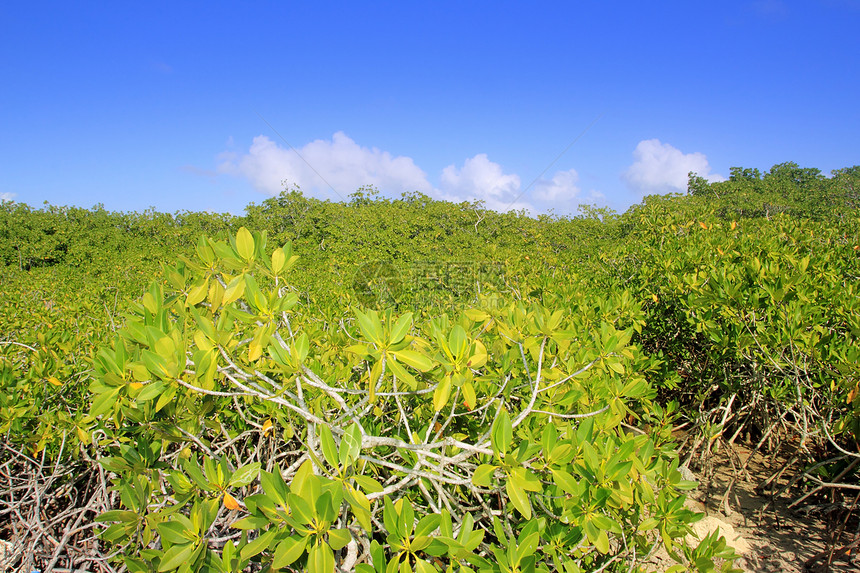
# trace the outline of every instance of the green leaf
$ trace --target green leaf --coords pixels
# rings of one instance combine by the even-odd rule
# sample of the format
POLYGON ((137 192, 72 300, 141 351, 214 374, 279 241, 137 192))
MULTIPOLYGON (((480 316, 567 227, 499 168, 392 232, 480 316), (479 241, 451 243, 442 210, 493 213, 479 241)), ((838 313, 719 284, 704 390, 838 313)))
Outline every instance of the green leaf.
POLYGON ((432 537, 415 535, 410 543, 410 547, 412 551, 421 551, 425 549, 432 543, 433 539, 432 537))
POLYGON ((320 441, 322 451, 327 463, 334 468, 338 468, 338 451, 332 435, 331 430, 327 425, 317 425, 317 431, 320 441))
POLYGON ((391 370, 392 374, 400 380, 404 381, 411 390, 416 390, 418 385, 417 381, 414 376, 403 367, 400 363, 395 360, 391 360, 386 363, 387 367, 391 370))
POLYGON ((432 359, 425 355, 416 351, 404 349, 393 352, 391 353, 398 358, 397 360, 412 367, 421 372, 426 372, 432 369, 434 365, 434 363, 432 359))
POLYGON ((398 515, 390 498, 387 494, 384 498, 383 515, 383 520, 386 530, 391 534, 397 533, 398 515))
POLYGON ((195 529, 191 523, 184 523, 177 520, 166 522, 158 523, 156 527, 163 541, 171 545, 180 545, 188 543, 194 540, 196 533, 195 529))
POLYGON ((415 529, 415 537, 424 536, 428 536, 440 526, 441 516, 440 514, 429 514, 420 520, 415 529))
POLYGON ((506 491, 512 504, 520 512, 524 519, 528 520, 531 519, 532 511, 530 501, 527 494, 522 488, 517 485, 513 479, 508 479, 506 486, 506 491))
POLYGON ((625 371, 624 365, 621 363, 613 360, 609 362, 609 367, 614 371, 622 375, 624 375, 625 371))
POLYGON ((389 346, 396 344, 402 341, 408 332, 412 324, 412 312, 407 312, 399 318, 391 329, 389 342, 389 346))
POLYGON ((113 407, 117 400, 121 387, 117 387, 102 393, 101 393, 93 399, 89 415, 95 417, 99 416, 105 413, 113 407))
POLYGON ((376 480, 369 476, 361 474, 358 474, 351 476, 363 490, 368 493, 378 493, 383 491, 383 486, 376 480))
POLYGON ((518 467, 514 469, 510 475, 510 479, 516 483, 516 485, 526 491, 538 492, 542 490, 542 485, 539 479, 530 472, 524 467, 518 467))
POLYGON ((299 364, 304 362, 309 352, 309 340, 307 334, 303 332, 295 338, 295 340, 290 350, 291 354, 299 364))
POLYGON ((236 546, 233 541, 227 540, 222 549, 222 553, 221 557, 222 561, 226 566, 228 570, 233 570, 231 563, 238 555, 238 550, 236 546))
POLYGON ((243 561, 249 559, 267 549, 277 533, 277 529, 273 528, 263 533, 258 537, 240 549, 240 557, 243 561))
POLYGON ((335 500, 330 490, 325 490, 321 494, 317 494, 314 500, 314 507, 316 516, 324 522, 332 522, 336 517, 337 508, 340 506, 340 499, 335 500))
POLYGON ((321 544, 310 547, 307 565, 309 573, 333 573, 335 566, 334 556, 331 547, 326 544, 321 544))
POLYGON ((186 300, 186 304, 189 306, 194 306, 203 301, 207 296, 209 289, 209 283, 208 279, 204 279, 202 282, 196 283, 188 290, 188 294, 186 300))
POLYGON ((518 562, 522 562, 523 559, 529 557, 534 554, 538 547, 540 540, 540 534, 536 531, 533 530, 518 540, 517 548, 518 562))
POLYGON ((369 347, 365 344, 354 344, 356 345, 351 345, 345 348, 345 351, 356 354, 360 357, 366 357, 371 355, 369 347))
POLYGON ((450 398, 452 385, 451 375, 445 375, 438 384, 434 392, 433 399, 433 403, 435 411, 438 412, 446 406, 450 398))
POLYGON ((163 382, 159 381, 155 381, 144 386, 137 395, 135 399, 138 402, 147 402, 161 395, 165 386, 163 382))
POLYGON ((233 487, 243 487, 248 485, 258 477, 261 466, 261 462, 253 462, 237 469, 233 474, 228 482, 228 486, 233 487))
POLYGON ((314 484, 318 483, 314 477, 314 466, 310 459, 306 459, 299 468, 294 475, 290 485, 291 492, 301 496, 308 504, 313 505, 315 498, 318 493, 318 487, 314 488, 314 484), (309 490, 317 490, 309 494, 309 490))
POLYGON ((347 430, 342 437, 339 453, 339 458, 340 464, 344 467, 351 466, 355 460, 357 460, 360 454, 362 441, 361 427, 355 421, 347 430))
POLYGON ((546 425, 542 433, 541 439, 541 443, 544 454, 545 457, 549 459, 551 453, 557 444, 557 433, 555 425, 551 423, 546 425))
POLYGON ((264 527, 269 524, 269 520, 265 517, 261 516, 248 516, 231 524, 231 527, 237 529, 246 530, 259 529, 264 527))
POLYGON ((287 567, 301 557, 305 550, 308 541, 308 537, 303 537, 291 536, 281 541, 278 545, 273 556, 272 568, 277 569, 287 567))
POLYGON ((188 476, 194 483, 198 487, 206 491, 211 491, 215 489, 209 482, 204 475, 196 461, 190 460, 186 460, 182 465, 183 469, 188 476))
POLYGON ((474 350, 467 363, 468 368, 476 369, 485 365, 488 359, 488 355, 485 345, 480 341, 476 340, 474 343, 474 350))
POLYGON ((373 525, 371 521, 370 503, 365 494, 359 490, 349 486, 344 492, 344 497, 346 498, 355 517, 358 521, 362 528, 369 532, 373 531, 373 525))
POLYGON ((487 312, 477 309, 469 308, 464 311, 464 313, 469 320, 476 322, 483 322, 491 318, 487 312))
POLYGON ((488 464, 481 464, 475 471, 472 478, 472 483, 477 486, 482 487, 490 487, 492 484, 492 478, 498 466, 488 464))
POLYGON ((122 558, 125 565, 130 573, 150 573, 151 569, 146 565, 146 562, 123 555, 122 558))
POLYGON ((610 549, 610 545, 607 533, 602 529, 594 541, 594 545, 600 552, 604 554, 608 553, 610 549))
POLYGON ((591 518, 595 525, 602 530, 609 531, 617 532, 621 532, 621 529, 618 523, 609 517, 605 515, 601 514, 594 514, 591 518))
POLYGON ((167 360, 171 360, 176 355, 176 346, 173 339, 169 336, 161 336, 155 343, 153 347, 157 354, 167 360))
POLYGON ((334 551, 338 551, 347 545, 352 539, 349 529, 343 528, 341 529, 331 529, 328 533, 328 543, 334 551))
POLYGON ((457 360, 463 357, 467 348, 467 336, 465 330, 462 326, 456 324, 449 334, 448 341, 448 345, 451 352, 457 360))
POLYGON ((407 498, 399 498, 394 505, 399 512, 398 525, 398 531, 402 537, 406 537, 413 531, 414 525, 414 510, 411 501, 407 498))
MULTIPOLYGON (((103 348, 98 351, 98 360, 105 369, 106 372, 109 372, 117 376, 122 376, 122 371, 115 358, 107 349, 103 348)), ((121 342, 117 342, 117 344, 121 347, 121 342)))
POLYGON ((244 293, 246 284, 245 281, 245 275, 243 274, 236 277, 228 284, 223 296, 222 303, 224 305, 228 305, 241 297, 244 293))
POLYGON ((146 292, 141 299, 141 302, 146 310, 153 315, 157 314, 160 306, 156 300, 155 296, 151 292, 146 292))
POLYGON ((593 544, 595 543, 601 531, 595 526, 591 520, 586 520, 584 523, 583 528, 589 541, 593 544))
POLYGON ((188 559, 194 550, 194 545, 190 543, 183 545, 176 545, 165 551, 158 568, 158 572, 163 572, 173 570, 178 567, 188 559))
POLYGON ((356 316, 359 327, 365 339, 382 347, 383 337, 383 328, 376 312, 371 310, 366 315, 355 308, 354 313, 356 316))
POLYGON ((314 512, 310 504, 299 496, 292 492, 288 494, 288 504, 292 512, 293 517, 303 524, 308 524, 312 522, 314 518, 314 512))
POLYGON ((156 403, 155 407, 155 411, 157 412, 164 408, 167 404, 173 402, 176 392, 176 386, 171 385, 167 387, 165 391, 160 395, 156 403))
POLYGON ((161 378, 168 378, 170 375, 168 364, 164 357, 148 350, 143 350, 141 353, 141 357, 148 371, 152 374, 161 378))
POLYGON ((120 510, 110 510, 97 516, 94 521, 99 522, 110 522, 115 521, 129 523, 136 522, 141 518, 136 512, 120 510))
POLYGON ((510 417, 506 410, 502 408, 493 423, 491 430, 491 440, 494 450, 498 453, 506 453, 509 451, 512 439, 512 425, 510 417))
POLYGON ((563 470, 552 468, 553 479, 556 485, 560 487, 567 494, 577 497, 579 496, 579 488, 578 483, 572 475, 563 470))

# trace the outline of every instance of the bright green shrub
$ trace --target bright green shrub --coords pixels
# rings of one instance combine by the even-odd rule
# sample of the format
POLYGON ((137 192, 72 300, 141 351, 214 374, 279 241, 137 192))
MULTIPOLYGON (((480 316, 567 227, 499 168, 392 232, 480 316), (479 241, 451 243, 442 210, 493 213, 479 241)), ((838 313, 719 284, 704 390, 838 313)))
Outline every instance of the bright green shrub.
POLYGON ((242 229, 228 241, 200 240, 196 257, 166 269, 167 288, 155 283, 131 309, 114 343, 95 354, 91 414, 100 420, 100 445, 110 452, 100 463, 111 472, 121 505, 98 518, 108 524, 102 537, 119 550, 129 571, 240 571, 252 568, 332 572, 337 567, 362 571, 629 571, 660 543, 690 570, 711 570, 713 557, 732 558, 723 541, 707 538, 696 552, 683 544, 689 523, 700 517, 683 507, 683 491, 693 484, 682 481, 671 435, 671 412, 653 403, 654 393, 643 375, 657 366, 630 339, 644 325, 642 308, 625 291, 609 297, 592 294, 557 296, 558 308, 493 295, 462 311, 415 320, 415 313, 308 305, 289 279, 297 261, 289 243, 269 253, 265 236, 242 229))
POLYGON ((626 244, 606 255, 637 299, 645 301, 646 325, 639 339, 646 351, 666 361, 667 370, 653 378, 665 396, 682 400, 686 415, 700 426, 711 441, 721 436, 729 443, 743 433, 751 433, 760 447, 765 440, 794 442, 799 456, 810 464, 821 461, 807 449, 812 443, 843 450, 835 460, 841 463, 856 453, 859 426, 858 407, 860 308, 856 279, 860 274, 857 240, 860 223, 856 216, 816 221, 779 215, 766 219, 723 220, 714 216, 711 206, 655 198, 633 212, 639 219, 626 244))

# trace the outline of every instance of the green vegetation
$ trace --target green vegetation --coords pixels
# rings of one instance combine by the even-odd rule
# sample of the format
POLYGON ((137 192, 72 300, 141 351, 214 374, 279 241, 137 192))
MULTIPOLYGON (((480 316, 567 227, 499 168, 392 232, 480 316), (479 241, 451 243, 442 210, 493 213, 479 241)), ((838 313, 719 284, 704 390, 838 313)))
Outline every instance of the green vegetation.
POLYGON ((731 571, 734 554, 716 534, 691 543, 685 538, 698 515, 682 505, 690 487, 678 466, 706 470, 713 450, 745 439, 762 455, 788 449, 796 494, 810 495, 825 485, 838 502, 844 485, 856 487, 860 425, 860 220, 856 208, 860 167, 838 170, 831 178, 788 162, 764 173, 735 168, 729 181, 711 184, 691 174, 688 195, 649 198, 622 215, 590 207, 574 218, 495 213, 478 204, 449 204, 416 193, 385 200, 372 188, 359 189, 346 204, 319 201, 292 190, 248 208, 245 215, 130 213, 4 203, 0 207, 0 422, 5 441, 0 457, 0 536, 17 541, 8 565, 22 570, 84 567, 96 571, 362 571, 631 571, 660 545, 677 561, 676 571, 731 571), (688 431, 682 448, 672 432, 682 422, 688 431))

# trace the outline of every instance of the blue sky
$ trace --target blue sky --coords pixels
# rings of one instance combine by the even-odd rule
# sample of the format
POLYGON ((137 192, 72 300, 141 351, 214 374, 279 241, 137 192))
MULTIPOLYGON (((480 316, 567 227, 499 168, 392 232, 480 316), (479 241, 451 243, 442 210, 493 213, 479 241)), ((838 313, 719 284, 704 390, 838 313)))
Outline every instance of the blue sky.
POLYGON ((414 189, 445 200, 482 200, 491 208, 523 207, 538 212, 575 213, 578 203, 597 203, 622 211, 646 194, 683 190, 688 170, 713 179, 728 176, 730 166, 767 168, 787 160, 828 172, 860 163, 860 0, 757 1, 733 2, 288 2, 155 2, 139 3, 3 2, 0 11, 0 197, 39 206, 43 203, 89 207, 99 203, 112 210, 206 210, 241 213, 246 205, 279 193, 285 180, 313 196, 338 200, 369 183, 392 198, 414 189))

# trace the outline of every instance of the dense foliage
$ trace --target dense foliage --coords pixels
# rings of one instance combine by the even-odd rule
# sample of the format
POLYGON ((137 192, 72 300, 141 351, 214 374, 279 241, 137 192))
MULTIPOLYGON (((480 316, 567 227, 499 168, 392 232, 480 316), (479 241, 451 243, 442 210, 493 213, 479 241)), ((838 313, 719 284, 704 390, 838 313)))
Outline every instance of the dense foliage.
POLYGON ((860 167, 838 170, 832 177, 787 162, 767 172, 735 168, 729 181, 711 184, 693 175, 685 196, 651 197, 622 215, 590 207, 574 218, 491 212, 478 203, 449 204, 416 193, 385 200, 372 188, 359 189, 346 204, 319 201, 292 190, 248 208, 244 217, 191 213, 125 213, 12 203, 0 204, 0 426, 4 432, 1 536, 19 541, 8 563, 26 570, 78 564, 105 571, 357 570, 370 571, 629 571, 662 546, 684 571, 731 570, 732 553, 716 535, 694 543, 684 538, 697 515, 685 507, 681 465, 703 470, 714 446, 746 439, 762 453, 791 447, 790 469, 802 494, 856 483, 860 413, 857 185, 860 167), (683 453, 672 432, 682 421, 690 430, 683 453))

